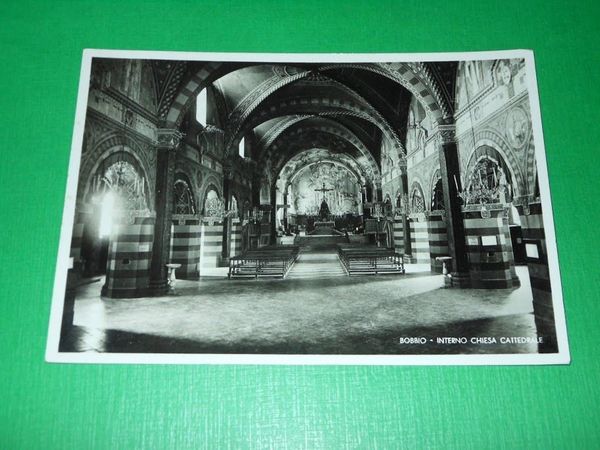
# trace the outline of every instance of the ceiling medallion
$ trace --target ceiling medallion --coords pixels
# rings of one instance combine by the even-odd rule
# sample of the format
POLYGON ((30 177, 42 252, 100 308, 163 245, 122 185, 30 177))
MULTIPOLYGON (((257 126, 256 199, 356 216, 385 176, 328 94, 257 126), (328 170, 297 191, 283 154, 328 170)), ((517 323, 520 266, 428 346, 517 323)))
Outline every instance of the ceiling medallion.
POLYGON ((527 139, 529 124, 526 113, 520 108, 513 108, 508 114, 506 120, 506 132, 509 142, 513 148, 519 149, 524 145, 527 139))
POLYGON ((500 80, 502 84, 507 85, 511 82, 512 78, 512 72, 511 67, 509 62, 505 61, 501 61, 499 64, 497 71, 499 82, 500 80))

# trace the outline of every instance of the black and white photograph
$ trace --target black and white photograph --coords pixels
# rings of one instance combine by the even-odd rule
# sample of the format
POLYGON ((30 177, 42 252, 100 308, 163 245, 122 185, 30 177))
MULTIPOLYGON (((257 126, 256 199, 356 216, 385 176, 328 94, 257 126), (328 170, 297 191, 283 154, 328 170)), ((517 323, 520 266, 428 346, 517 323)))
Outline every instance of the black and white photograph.
POLYGON ((566 364, 569 353, 533 53, 525 50, 468 53, 394 54, 257 54, 85 50, 83 57, 46 355, 50 362, 228 364, 566 364))

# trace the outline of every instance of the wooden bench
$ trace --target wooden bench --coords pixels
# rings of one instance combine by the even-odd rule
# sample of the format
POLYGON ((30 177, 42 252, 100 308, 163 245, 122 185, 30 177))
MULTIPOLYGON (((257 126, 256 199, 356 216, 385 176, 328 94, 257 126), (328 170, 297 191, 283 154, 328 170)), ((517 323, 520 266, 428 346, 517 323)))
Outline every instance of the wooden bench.
POLYGON ((228 278, 259 278, 263 277, 280 278, 284 278, 298 258, 299 246, 268 246, 254 250, 250 250, 240 255, 231 257, 229 261, 229 267, 228 278))
POLYGON ((338 255, 343 266, 348 275, 383 274, 405 274, 403 257, 392 249, 371 246, 344 244, 338 246, 338 255))

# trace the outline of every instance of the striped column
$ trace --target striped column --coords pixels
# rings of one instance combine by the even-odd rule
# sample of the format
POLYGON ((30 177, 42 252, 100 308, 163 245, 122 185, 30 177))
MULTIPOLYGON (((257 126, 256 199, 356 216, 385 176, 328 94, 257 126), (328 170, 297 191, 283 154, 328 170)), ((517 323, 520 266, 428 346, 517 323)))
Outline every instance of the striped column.
MULTIPOLYGON (((449 256, 447 231, 445 217, 440 214, 433 214, 429 216, 428 228, 430 255, 430 259, 431 269, 433 272, 442 273, 442 263, 436 260, 437 257, 445 256, 449 256)), ((448 270, 450 271, 452 267, 447 266, 448 270)))
POLYGON ((191 280, 198 279, 199 275, 200 248, 201 242, 201 227, 199 219, 179 219, 175 218, 172 229, 170 260, 171 263, 181 264, 180 268, 176 269, 176 278, 185 279, 191 280))
POLYGON ((411 262, 421 264, 430 264, 430 248, 429 243, 428 222, 423 215, 422 217, 412 217, 410 220, 410 232, 412 255, 411 262))
POLYGON ((514 259, 508 222, 503 209, 490 210, 490 218, 482 218, 479 208, 476 210, 464 211, 464 223, 466 246, 469 261, 471 284, 472 288, 512 288, 520 285, 514 266, 514 259))
POLYGON ((532 293, 534 314, 538 336, 543 338, 543 342, 539 347, 540 352, 554 352, 558 351, 556 340, 556 331, 555 327, 550 278, 541 204, 537 203, 529 206, 528 214, 524 214, 524 209, 521 205, 517 207, 520 215, 521 224, 532 293))
POLYGON ((242 254, 242 227, 241 222, 237 221, 232 221, 231 228, 230 251, 230 256, 236 256, 242 254))
POLYGON ((211 223, 203 221, 201 227, 200 261, 200 275, 202 275, 203 269, 211 269, 220 267, 222 257, 223 223, 211 223))
POLYGON ((400 219, 394 219, 393 226, 393 238, 394 246, 395 250, 401 254, 404 252, 404 234, 403 221, 400 217, 400 219))
POLYGON ((147 295, 149 278, 149 273, 154 233, 154 218, 136 218, 134 224, 116 225, 110 238, 109 244, 106 279, 105 284, 102 288, 102 295, 113 298, 132 298, 147 295))

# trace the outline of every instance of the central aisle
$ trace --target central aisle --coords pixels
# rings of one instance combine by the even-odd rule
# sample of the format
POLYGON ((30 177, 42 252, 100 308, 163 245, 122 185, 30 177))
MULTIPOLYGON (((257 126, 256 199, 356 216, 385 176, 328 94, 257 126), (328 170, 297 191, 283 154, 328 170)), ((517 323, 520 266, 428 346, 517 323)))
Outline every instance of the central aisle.
POLYGON ((301 252, 296 262, 286 277, 288 279, 301 279, 305 278, 316 279, 336 277, 346 276, 345 272, 335 250, 323 252, 301 252))

